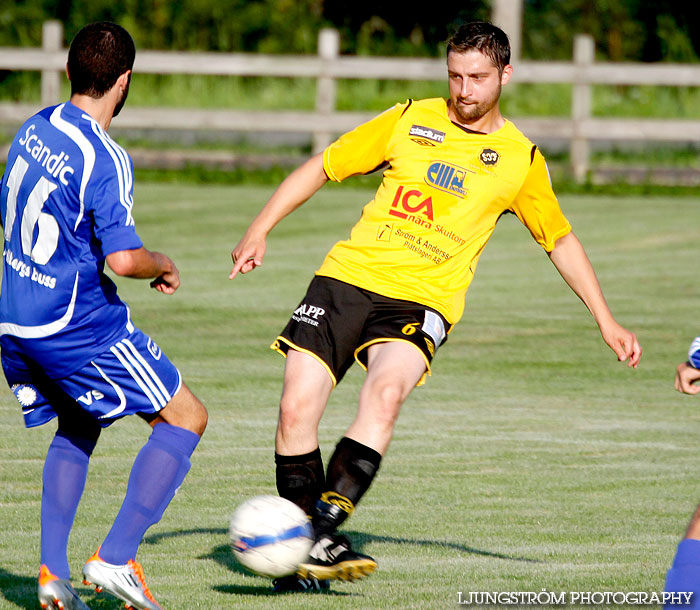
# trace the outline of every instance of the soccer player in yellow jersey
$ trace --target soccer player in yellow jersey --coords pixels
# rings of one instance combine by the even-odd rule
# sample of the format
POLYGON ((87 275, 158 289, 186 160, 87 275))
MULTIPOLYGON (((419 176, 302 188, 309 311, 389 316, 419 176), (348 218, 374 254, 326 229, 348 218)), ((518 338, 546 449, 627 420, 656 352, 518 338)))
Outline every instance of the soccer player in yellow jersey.
MULTIPOLYGON (((373 200, 366 204, 348 240, 337 243, 324 260, 305 296, 273 347, 287 356, 276 439, 277 486, 280 494, 301 506, 311 515, 317 540, 308 559, 298 570, 298 588, 321 579, 357 579, 375 570, 376 561, 353 551, 345 538, 334 533, 369 487, 391 440, 395 420, 406 397, 430 372, 431 359, 463 312, 465 295, 482 251, 502 213, 512 212, 520 219, 594 317, 604 340, 621 360, 636 368, 642 353, 635 335, 618 324, 609 310, 589 260, 557 203, 542 154, 499 110, 500 89, 511 79, 510 50, 506 34, 491 24, 480 22, 463 25, 447 43, 448 98, 403 102, 339 138, 324 151, 308 160, 283 181, 232 251, 233 267, 230 278, 253 270, 263 262, 268 231, 327 183, 384 168, 383 180, 373 200), (317 439, 318 426, 331 391, 355 359, 367 372, 356 417, 332 455, 325 476, 317 439)), ((278 582, 279 589, 296 586, 278 582)))

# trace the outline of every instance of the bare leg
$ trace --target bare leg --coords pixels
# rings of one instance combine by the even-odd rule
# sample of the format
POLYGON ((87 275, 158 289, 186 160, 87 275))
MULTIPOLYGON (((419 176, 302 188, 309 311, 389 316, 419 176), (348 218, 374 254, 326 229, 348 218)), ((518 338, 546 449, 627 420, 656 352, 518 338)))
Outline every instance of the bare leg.
POLYGON ((318 447, 318 426, 333 387, 333 383, 326 369, 313 357, 305 353, 290 349, 287 355, 284 380, 276 437, 276 453, 283 455, 297 455, 309 453, 318 447))
POLYGON ((368 353, 368 370, 366 379, 361 391, 358 412, 356 418, 345 435, 367 446, 384 455, 392 438, 394 426, 402 404, 416 385, 426 370, 425 359, 415 347, 405 342, 388 342, 376 344, 370 347, 368 353))
POLYGON ((191 431, 201 437, 206 427, 208 419, 208 415, 205 407, 183 382, 180 390, 171 400, 159 413, 155 418, 148 421, 152 427, 159 422, 166 422, 171 425, 191 431))
POLYGON ((690 538, 700 540, 700 506, 698 506, 688 526, 685 536, 685 538, 690 538))

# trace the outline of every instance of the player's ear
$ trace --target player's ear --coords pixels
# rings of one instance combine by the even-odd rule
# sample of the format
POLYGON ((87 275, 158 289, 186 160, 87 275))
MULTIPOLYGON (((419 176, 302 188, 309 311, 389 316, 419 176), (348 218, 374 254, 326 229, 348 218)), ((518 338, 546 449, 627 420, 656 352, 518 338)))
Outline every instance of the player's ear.
POLYGON ((513 72, 513 68, 511 64, 507 64, 503 69, 501 76, 501 86, 506 85, 509 81, 511 77, 513 72))
POLYGON ((117 84, 120 88, 125 89, 127 88, 130 82, 131 75, 132 71, 128 70, 119 76, 115 84, 117 84))
POLYGON ((68 64, 66 64, 65 69, 66 75, 69 81, 71 80, 68 64))

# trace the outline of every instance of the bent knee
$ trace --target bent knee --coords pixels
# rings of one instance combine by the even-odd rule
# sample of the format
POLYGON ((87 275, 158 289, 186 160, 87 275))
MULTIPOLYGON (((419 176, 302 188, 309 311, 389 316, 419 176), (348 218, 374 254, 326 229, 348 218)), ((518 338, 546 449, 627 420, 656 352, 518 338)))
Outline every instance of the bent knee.
POLYGON ((287 431, 296 429, 302 423, 308 420, 305 415, 306 407, 303 400, 291 399, 283 396, 280 402, 278 425, 281 431, 287 431))
POLYGON ((405 395, 400 385, 391 382, 381 381, 377 381, 364 389, 362 399, 363 403, 369 407, 368 411, 374 419, 392 425, 396 420, 398 416, 402 405, 405 399, 405 395))
POLYGON ((208 413, 206 408, 184 383, 177 395, 173 397, 166 407, 160 411, 159 417, 168 423, 191 431, 201 436, 206 428, 208 421, 208 413))
POLYGON ((405 399, 405 394, 401 385, 390 380, 376 380, 364 388, 365 398, 382 410, 393 411, 398 410, 405 399))

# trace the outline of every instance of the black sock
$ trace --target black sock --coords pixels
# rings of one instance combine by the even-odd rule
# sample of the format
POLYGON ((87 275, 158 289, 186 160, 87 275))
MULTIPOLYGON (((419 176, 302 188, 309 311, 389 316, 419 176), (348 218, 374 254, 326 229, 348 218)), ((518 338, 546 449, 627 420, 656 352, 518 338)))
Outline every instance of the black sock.
POLYGON ((314 510, 312 523, 317 537, 331 533, 348 518, 361 498, 370 486, 379 468, 382 456, 375 450, 354 440, 344 436, 338 443, 329 463, 325 489, 314 510))
POLYGON ((325 479, 323 464, 319 447, 313 451, 304 455, 286 456, 275 453, 276 473, 276 483, 278 492, 280 496, 291 501, 302 508, 309 516, 324 487, 325 479))

